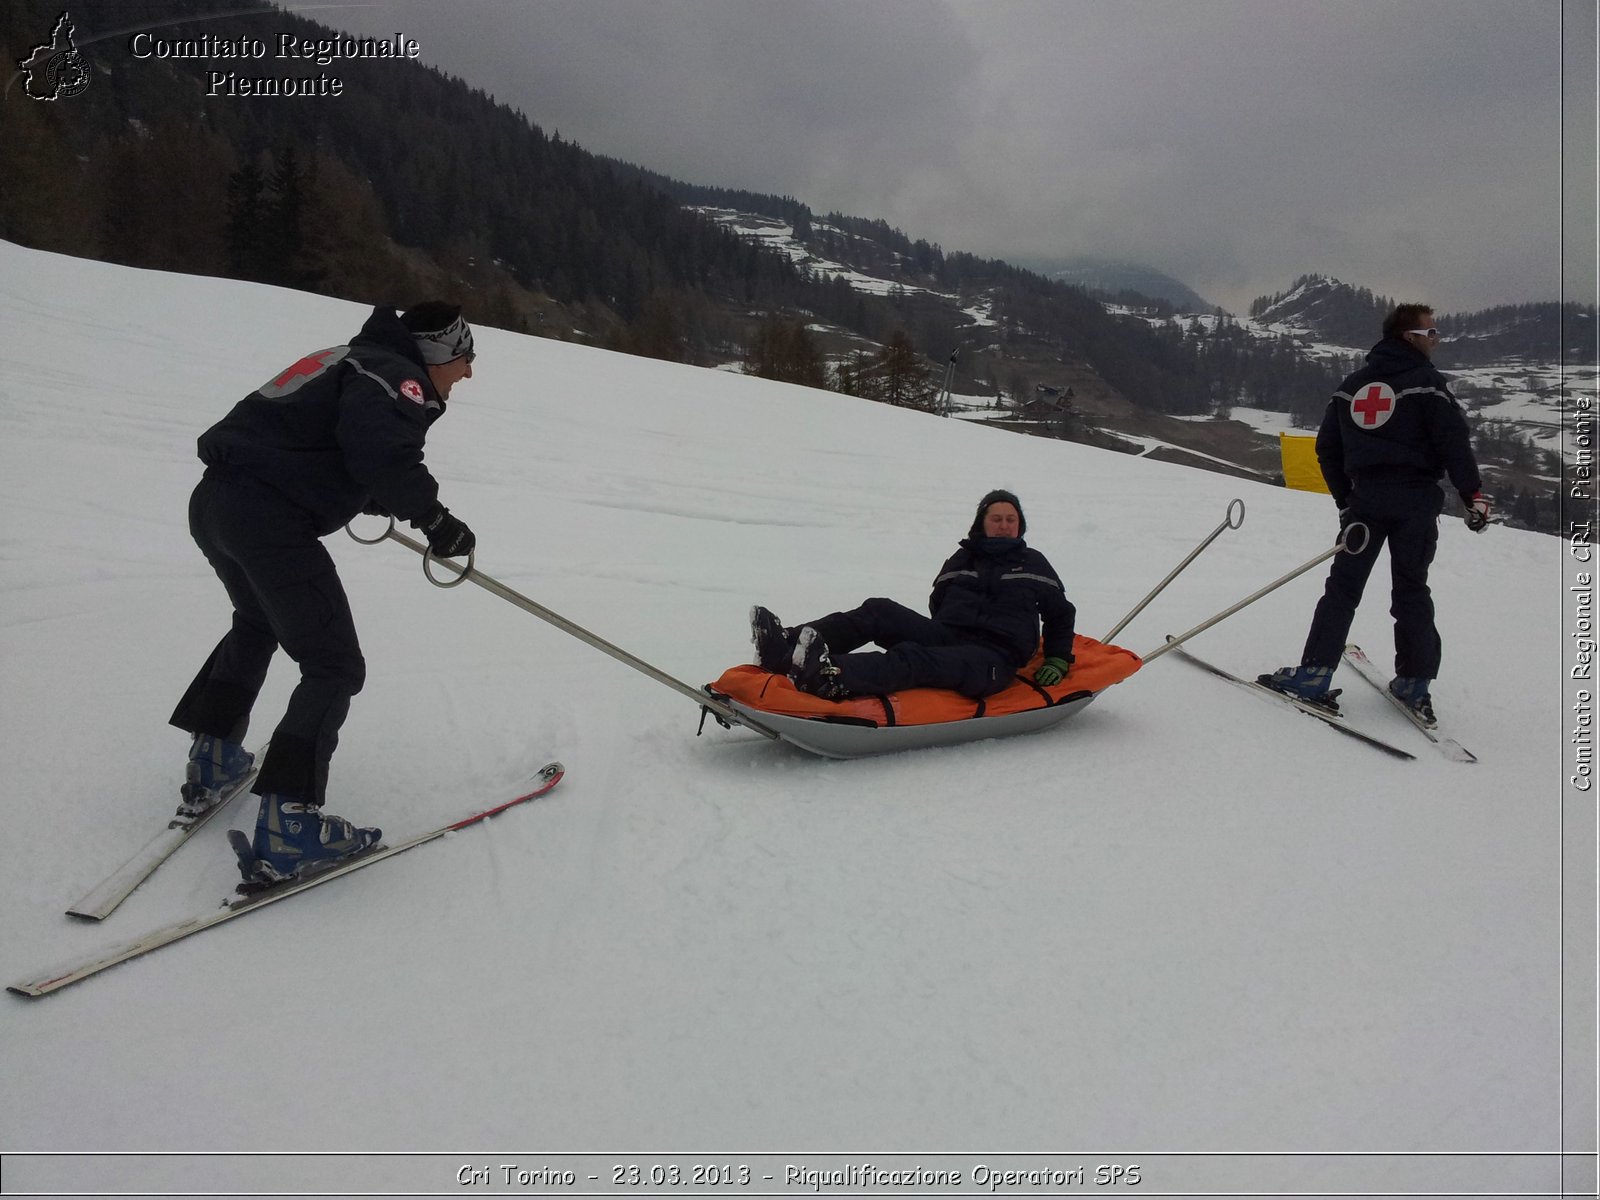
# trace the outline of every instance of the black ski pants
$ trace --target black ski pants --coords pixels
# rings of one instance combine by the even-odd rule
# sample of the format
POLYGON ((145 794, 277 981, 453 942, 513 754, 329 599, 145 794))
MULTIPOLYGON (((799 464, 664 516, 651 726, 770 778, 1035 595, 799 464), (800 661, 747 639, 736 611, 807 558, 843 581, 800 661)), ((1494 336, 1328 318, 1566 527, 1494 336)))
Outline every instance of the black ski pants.
POLYGON ((1339 554, 1333 559, 1323 596, 1317 606, 1302 658, 1303 665, 1337 667, 1367 583, 1382 548, 1388 545, 1392 579, 1390 612, 1394 620, 1395 674, 1433 680, 1441 667, 1442 647, 1427 577, 1438 543, 1438 521, 1444 497, 1435 485, 1424 488, 1359 491, 1350 498, 1350 520, 1365 522, 1372 535, 1360 554, 1339 554))
POLYGON ((1001 647, 974 639, 970 631, 955 629, 887 598, 871 598, 853 610, 838 612, 809 623, 828 646, 832 663, 841 669, 840 680, 853 694, 879 694, 919 687, 946 688, 977 700, 1002 690, 1012 682, 1017 666, 1011 653, 1001 647), (870 642, 883 647, 883 652, 854 652, 870 642))
POLYGON ((332 560, 306 512, 269 487, 255 480, 208 471, 190 497, 190 532, 222 582, 233 605, 232 627, 213 651, 178 704, 170 723, 186 731, 242 741, 273 655, 280 646, 300 667, 301 677, 278 724, 254 786, 255 793, 285 793, 321 805, 325 796, 329 764, 352 698, 364 686, 365 668, 348 601, 332 560))

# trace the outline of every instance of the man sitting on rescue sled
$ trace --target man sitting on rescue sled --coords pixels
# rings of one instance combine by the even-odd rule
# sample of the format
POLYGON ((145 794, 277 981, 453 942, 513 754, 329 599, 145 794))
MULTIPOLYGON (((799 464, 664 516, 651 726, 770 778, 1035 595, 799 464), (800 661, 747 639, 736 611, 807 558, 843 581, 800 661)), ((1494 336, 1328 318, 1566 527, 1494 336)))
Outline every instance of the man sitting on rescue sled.
POLYGON ((759 666, 770 672, 788 675, 798 689, 828 700, 926 687, 950 689, 977 700, 1005 689, 1037 650, 1042 622, 1045 660, 1033 677, 1040 686, 1053 686, 1068 674, 1073 660, 1075 608, 1066 598, 1060 578, 1045 557, 1022 540, 1027 526, 1017 496, 1006 490, 994 490, 981 500, 971 529, 936 577, 929 603, 930 619, 886 597, 869 599, 851 611, 835 613, 797 627, 785 627, 771 611, 756 605, 750 615, 759 666), (855 652, 870 641, 884 648, 882 652, 855 652))

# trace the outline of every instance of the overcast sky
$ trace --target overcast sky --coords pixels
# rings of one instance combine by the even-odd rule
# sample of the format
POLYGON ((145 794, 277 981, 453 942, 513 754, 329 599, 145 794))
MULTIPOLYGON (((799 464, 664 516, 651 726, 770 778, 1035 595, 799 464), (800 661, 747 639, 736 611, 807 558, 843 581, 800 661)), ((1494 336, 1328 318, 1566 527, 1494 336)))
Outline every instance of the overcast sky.
POLYGON ((1083 254, 1139 262, 1169 273, 1234 312, 1307 272, 1326 273, 1400 299, 1423 299, 1448 312, 1548 298, 1594 299, 1594 4, 1567 0, 461 0, 374 0, 341 7, 293 4, 319 20, 360 34, 404 33, 420 42, 423 61, 460 76, 581 146, 693 182, 795 196, 814 209, 880 219, 946 248, 1019 261, 1083 254))

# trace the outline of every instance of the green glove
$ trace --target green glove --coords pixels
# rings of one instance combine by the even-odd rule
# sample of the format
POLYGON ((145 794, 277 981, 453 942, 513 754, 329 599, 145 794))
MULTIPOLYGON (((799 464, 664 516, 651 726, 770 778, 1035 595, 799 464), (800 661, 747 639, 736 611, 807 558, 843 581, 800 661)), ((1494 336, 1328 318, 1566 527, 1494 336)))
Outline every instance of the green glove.
POLYGON ((1045 659, 1036 672, 1034 678, 1035 682, 1044 687, 1050 687, 1060 682, 1068 673, 1072 664, 1072 659, 1068 658, 1050 657, 1045 659))

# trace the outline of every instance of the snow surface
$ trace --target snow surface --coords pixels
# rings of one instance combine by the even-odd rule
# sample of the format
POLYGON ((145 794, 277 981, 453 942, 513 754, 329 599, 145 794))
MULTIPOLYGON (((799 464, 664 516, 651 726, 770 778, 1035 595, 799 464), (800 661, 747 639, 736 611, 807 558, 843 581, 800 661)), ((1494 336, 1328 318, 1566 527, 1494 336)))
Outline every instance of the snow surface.
MULTIPOLYGON (((510 1152, 1286 1152, 1245 1163, 1290 1192, 1337 1171, 1346 1190, 1396 1187, 1392 1160, 1295 1155, 1495 1151, 1524 1157, 1465 1160, 1472 1190, 1552 1190, 1561 1135, 1561 541, 1497 527, 1479 538, 1446 521, 1434 573, 1447 659, 1436 706, 1480 764, 1445 762, 1352 674, 1343 680, 1352 717, 1419 754, 1401 764, 1166 656, 1048 734, 840 763, 714 727, 697 739, 693 703, 476 588, 431 588, 410 551, 331 537, 370 665, 334 764, 329 809, 403 837, 489 805, 549 756, 565 760, 569 777, 550 798, 37 1001, 0 1001, 7 1189, 271 1190, 311 1152, 441 1152, 459 1160, 313 1158, 312 1189, 451 1191, 456 1165, 510 1152), (18 1151, 266 1151, 280 1158, 16 1157, 18 1151)), ((918 606, 986 489, 1005 485, 1023 497, 1031 541, 1062 571, 1086 634, 1105 632, 1244 497, 1249 512, 1118 639, 1144 653, 1323 551, 1336 531, 1327 499, 741 376, 481 329, 477 365, 427 444, 444 500, 477 531, 479 568, 696 686, 750 656, 746 612, 757 601, 796 621, 882 593, 918 606)), ((0 245, 0 472, 5 838, 0 839, 0 968, 10 982, 214 905, 235 881, 223 829, 249 820, 243 807, 205 829, 101 927, 70 923, 62 910, 152 835, 170 814, 188 742, 165 718, 227 622, 224 595, 185 530, 196 435, 288 360, 352 335, 366 309, 287 290, 114 267, 0 245)), ((1196 651, 1250 673, 1296 660, 1321 580, 1320 567, 1195 640, 1196 651)), ((1353 633, 1383 663, 1391 640, 1380 577, 1353 633)), ((280 661, 260 702, 254 739, 268 735, 294 679, 280 661)), ((1176 1193, 1197 1177, 1150 1158, 1142 1190, 1176 1193)))

